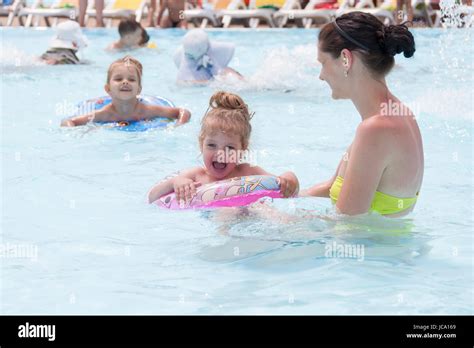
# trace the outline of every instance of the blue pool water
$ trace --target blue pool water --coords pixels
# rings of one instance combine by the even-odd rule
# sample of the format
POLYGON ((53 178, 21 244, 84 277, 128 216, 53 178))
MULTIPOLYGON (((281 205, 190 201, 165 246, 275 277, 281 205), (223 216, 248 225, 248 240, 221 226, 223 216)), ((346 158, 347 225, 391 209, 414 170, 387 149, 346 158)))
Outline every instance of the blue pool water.
POLYGON ((170 173, 201 163, 196 140, 200 121, 212 92, 221 88, 239 93, 254 111, 252 144, 259 165, 274 174, 293 169, 304 188, 327 179, 333 174, 361 119, 349 101, 331 101, 329 87, 318 79, 319 67, 316 62, 316 30, 210 31, 211 38, 237 43, 236 54, 231 65, 249 78, 247 82, 217 81, 208 87, 181 88, 173 84, 176 72, 171 57, 183 34, 180 30, 149 31, 158 50, 144 49, 133 53, 144 65, 143 94, 162 96, 193 111, 192 123, 179 128, 138 133, 111 132, 99 127, 59 128, 59 121, 80 101, 102 95, 108 64, 124 54, 108 53, 103 50, 117 35, 115 30, 84 30, 91 43, 82 56, 90 65, 50 67, 34 61, 46 48, 53 30, 11 29, 0 28, 1 42, 1 225, 0 312, 4 314, 118 313, 201 314, 473 314, 473 209, 472 137, 473 123, 473 60, 472 30, 414 30, 417 50, 413 59, 397 58, 397 66, 387 80, 393 92, 415 110, 424 141, 426 169, 421 194, 414 212, 401 220, 369 216, 346 219, 336 216, 328 199, 314 198, 273 201, 269 217, 259 209, 216 213, 164 211, 146 204, 146 192, 155 182, 170 173), (354 247, 358 254, 334 253, 341 247, 354 247))

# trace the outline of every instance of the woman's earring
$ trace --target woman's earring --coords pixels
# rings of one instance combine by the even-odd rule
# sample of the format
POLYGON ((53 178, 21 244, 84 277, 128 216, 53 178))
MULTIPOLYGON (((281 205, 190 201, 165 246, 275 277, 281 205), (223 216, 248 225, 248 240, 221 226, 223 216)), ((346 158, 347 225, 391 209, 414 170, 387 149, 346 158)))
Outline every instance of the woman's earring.
POLYGON ((344 75, 347 79, 348 75, 348 71, 346 70, 344 70, 344 75))

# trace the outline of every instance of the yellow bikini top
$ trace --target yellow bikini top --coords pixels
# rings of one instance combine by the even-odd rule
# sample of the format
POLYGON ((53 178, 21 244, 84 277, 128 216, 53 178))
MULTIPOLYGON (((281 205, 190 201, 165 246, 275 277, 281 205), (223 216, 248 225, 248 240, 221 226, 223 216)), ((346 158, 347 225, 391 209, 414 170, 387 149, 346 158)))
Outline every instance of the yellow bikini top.
MULTIPOLYGON (((377 191, 376 191, 370 207, 369 211, 375 211, 383 215, 388 214, 393 214, 401 212, 409 208, 414 205, 418 197, 419 193, 417 191, 416 197, 410 198, 401 198, 393 196, 377 191)), ((329 191, 330 197, 334 205, 336 203, 343 185, 344 180, 341 176, 337 176, 329 191)))

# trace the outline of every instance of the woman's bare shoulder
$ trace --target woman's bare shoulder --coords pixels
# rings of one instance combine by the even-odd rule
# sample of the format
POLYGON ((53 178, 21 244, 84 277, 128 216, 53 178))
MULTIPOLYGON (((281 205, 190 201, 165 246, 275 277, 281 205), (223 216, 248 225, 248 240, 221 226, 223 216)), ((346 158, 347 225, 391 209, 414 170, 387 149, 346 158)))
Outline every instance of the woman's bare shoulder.
POLYGON ((401 131, 404 127, 403 122, 399 122, 401 119, 391 116, 377 115, 362 121, 357 128, 356 135, 356 139, 360 139, 362 136, 366 141, 373 142, 379 142, 384 144, 388 142, 393 136, 395 134, 401 131))

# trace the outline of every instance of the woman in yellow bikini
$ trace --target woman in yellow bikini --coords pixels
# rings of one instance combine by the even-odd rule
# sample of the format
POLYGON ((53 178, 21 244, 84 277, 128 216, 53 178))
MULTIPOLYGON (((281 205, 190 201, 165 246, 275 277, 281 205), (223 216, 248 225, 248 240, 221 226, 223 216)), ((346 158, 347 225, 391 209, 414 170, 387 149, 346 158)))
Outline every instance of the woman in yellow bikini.
POLYGON ((374 211, 383 215, 393 217, 403 216, 412 211, 416 203, 423 179, 424 161, 422 139, 415 117, 388 89, 385 78, 394 65, 394 55, 403 52, 405 57, 412 57, 415 51, 415 43, 412 35, 405 25, 386 26, 369 13, 354 12, 338 17, 335 21, 324 26, 319 34, 318 59, 322 66, 320 79, 327 82, 332 90, 332 99, 350 99, 362 117, 354 139, 341 160, 335 174, 330 180, 317 184, 301 193, 307 196, 330 197, 340 214, 355 215, 374 211))

